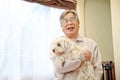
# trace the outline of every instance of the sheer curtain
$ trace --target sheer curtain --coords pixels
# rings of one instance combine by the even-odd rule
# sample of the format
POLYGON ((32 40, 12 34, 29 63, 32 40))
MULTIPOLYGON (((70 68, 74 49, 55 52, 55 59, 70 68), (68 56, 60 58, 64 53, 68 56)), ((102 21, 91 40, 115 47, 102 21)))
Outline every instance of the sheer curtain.
POLYGON ((60 9, 57 9, 43 6, 35 3, 31 3, 19 0, 2 0, 4 1, 0 1, 0 80, 52 80, 53 75, 54 75, 52 63, 48 56, 49 52, 50 45, 53 39, 63 34, 61 31, 60 25, 59 22, 59 17, 62 11, 64 10, 60 9))

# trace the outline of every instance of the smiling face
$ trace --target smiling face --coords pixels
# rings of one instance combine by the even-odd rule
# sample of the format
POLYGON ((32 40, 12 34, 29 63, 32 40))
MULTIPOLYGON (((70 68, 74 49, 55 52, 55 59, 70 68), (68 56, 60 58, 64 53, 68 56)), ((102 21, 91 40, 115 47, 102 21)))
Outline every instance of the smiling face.
POLYGON ((78 35, 79 29, 79 21, 78 21, 73 13, 70 12, 68 13, 64 16, 62 21, 61 24, 62 30, 65 34, 66 36, 72 39, 76 39, 78 35))

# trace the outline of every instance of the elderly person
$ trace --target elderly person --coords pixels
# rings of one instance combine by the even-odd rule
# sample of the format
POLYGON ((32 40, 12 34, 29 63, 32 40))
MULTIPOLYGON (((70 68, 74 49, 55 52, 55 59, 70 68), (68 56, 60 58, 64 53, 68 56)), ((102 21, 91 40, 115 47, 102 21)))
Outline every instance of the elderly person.
MULTIPOLYGON (((102 72, 102 68, 101 55, 99 49, 96 43, 92 40, 88 38, 83 37, 79 35, 79 28, 80 28, 79 24, 80 24, 78 16, 76 12, 77 11, 71 10, 67 10, 63 12, 60 17, 60 21, 62 30, 64 33, 65 35, 63 36, 72 40, 78 45, 83 48, 89 49, 91 52, 91 54, 87 54, 86 52, 85 56, 85 60, 89 60, 92 63, 96 78, 98 79, 96 80, 101 80, 102 74, 103 70, 102 72)), ((80 60, 82 59, 67 60, 66 58, 64 61, 64 66, 61 66, 62 62, 59 57, 58 55, 54 54, 50 54, 50 57, 53 63, 54 68, 55 72, 55 80, 77 80, 78 77, 79 75, 79 70, 78 70, 81 66, 82 61, 80 60), (63 74, 64 76, 57 75, 57 73, 63 74), (58 77, 62 77, 61 79, 58 77)), ((78 79, 78 80, 82 80, 80 79, 78 79)))

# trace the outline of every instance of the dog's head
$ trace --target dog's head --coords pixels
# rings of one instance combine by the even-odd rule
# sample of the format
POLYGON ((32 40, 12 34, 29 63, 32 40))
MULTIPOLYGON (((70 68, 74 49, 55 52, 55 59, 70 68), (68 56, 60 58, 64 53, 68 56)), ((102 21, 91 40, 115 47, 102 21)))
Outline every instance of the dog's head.
POLYGON ((61 55, 67 52, 69 48, 70 51, 71 49, 70 48, 74 46, 74 45, 71 40, 70 40, 66 38, 61 37, 56 39, 55 39, 52 44, 51 47, 51 52, 57 54, 57 55, 61 55))

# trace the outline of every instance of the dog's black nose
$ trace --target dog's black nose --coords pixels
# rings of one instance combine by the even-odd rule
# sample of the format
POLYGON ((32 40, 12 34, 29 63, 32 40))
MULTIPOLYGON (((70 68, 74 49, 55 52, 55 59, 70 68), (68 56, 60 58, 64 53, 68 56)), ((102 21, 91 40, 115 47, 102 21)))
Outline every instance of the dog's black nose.
POLYGON ((55 52, 55 49, 51 50, 54 52, 55 52))

